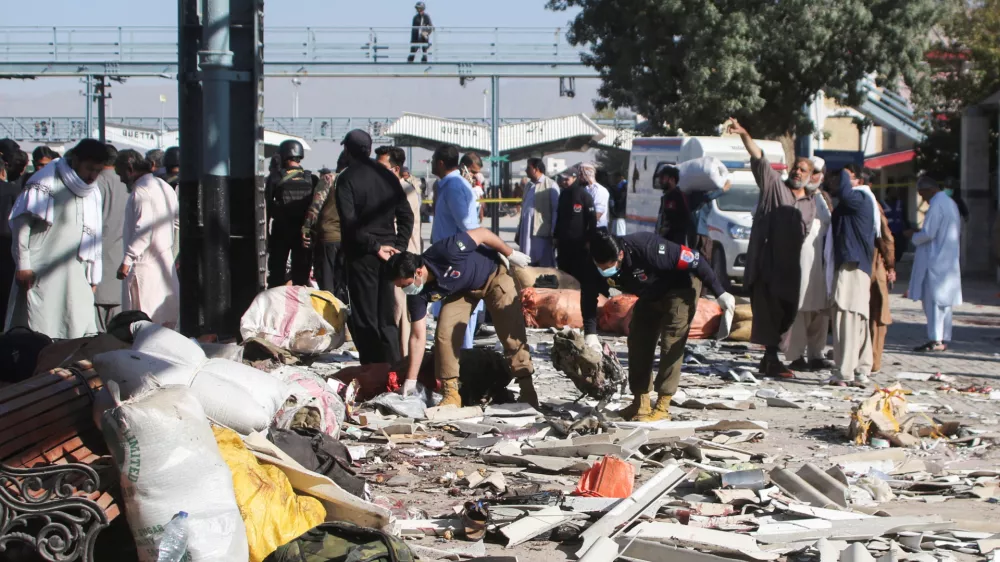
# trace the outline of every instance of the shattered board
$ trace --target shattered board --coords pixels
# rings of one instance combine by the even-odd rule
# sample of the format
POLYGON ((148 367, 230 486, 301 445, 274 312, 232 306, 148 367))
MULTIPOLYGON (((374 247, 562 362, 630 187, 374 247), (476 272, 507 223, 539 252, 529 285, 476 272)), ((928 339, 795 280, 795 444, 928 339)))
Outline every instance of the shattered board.
POLYGON ((603 355, 585 345, 583 334, 570 330, 565 330, 554 335, 551 355, 554 368, 567 375, 578 389, 587 396, 600 400, 606 400, 622 388, 627 379, 625 371, 612 350, 605 343, 603 355))

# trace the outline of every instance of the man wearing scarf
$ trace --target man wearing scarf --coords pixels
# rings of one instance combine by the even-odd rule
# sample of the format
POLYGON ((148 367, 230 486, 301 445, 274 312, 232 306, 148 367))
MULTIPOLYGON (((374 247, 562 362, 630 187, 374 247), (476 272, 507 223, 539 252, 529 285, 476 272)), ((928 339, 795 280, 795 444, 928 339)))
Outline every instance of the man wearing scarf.
POLYGON ((102 277, 102 200, 96 181, 104 167, 107 152, 104 144, 94 139, 84 139, 77 144, 66 158, 55 160, 33 175, 16 201, 10 216, 13 239, 12 250, 17 269, 6 320, 6 328, 25 327, 45 334, 54 339, 71 339, 97 333, 94 292, 102 277))
POLYGON ((765 346, 765 353, 758 369, 767 377, 793 378, 795 374, 779 360, 778 351, 783 334, 791 327, 797 315, 801 278, 800 256, 805 238, 817 213, 815 197, 807 192, 805 188, 814 169, 813 163, 805 158, 797 158, 787 181, 783 181, 780 173, 776 171, 747 131, 733 118, 728 130, 732 134, 738 134, 751 157, 751 170, 760 189, 759 201, 755 212, 748 250, 744 281, 750 291, 753 319, 751 342, 765 346))

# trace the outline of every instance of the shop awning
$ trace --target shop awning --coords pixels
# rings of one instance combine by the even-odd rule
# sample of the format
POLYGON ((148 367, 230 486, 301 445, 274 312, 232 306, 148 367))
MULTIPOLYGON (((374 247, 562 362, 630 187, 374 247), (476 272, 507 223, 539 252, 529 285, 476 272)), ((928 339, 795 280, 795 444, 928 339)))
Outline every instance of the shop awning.
POLYGON ((865 159, 864 163, 866 168, 874 169, 878 169, 911 161, 915 158, 915 149, 911 149, 903 151, 873 156, 865 159))

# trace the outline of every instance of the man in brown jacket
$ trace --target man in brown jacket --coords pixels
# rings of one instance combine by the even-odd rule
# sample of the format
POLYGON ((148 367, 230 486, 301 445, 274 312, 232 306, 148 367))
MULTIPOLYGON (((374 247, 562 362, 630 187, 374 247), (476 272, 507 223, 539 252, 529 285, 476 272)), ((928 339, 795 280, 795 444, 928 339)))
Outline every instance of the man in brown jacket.
POLYGON ((891 284, 895 282, 896 277, 895 266, 895 243, 885 214, 879 204, 879 212, 881 224, 881 236, 875 239, 875 251, 872 275, 869 318, 873 351, 873 362, 871 372, 880 372, 882 356, 888 325, 892 323, 889 301, 891 284))
POLYGON ((314 255, 314 272, 320 289, 331 293, 344 303, 349 303, 341 249, 341 238, 340 219, 336 204, 335 189, 336 176, 346 168, 346 160, 343 153, 337 163, 336 173, 324 168, 320 172, 320 180, 314 193, 312 202, 307 211, 302 230, 303 246, 309 249, 313 244, 313 236, 318 237, 314 255))

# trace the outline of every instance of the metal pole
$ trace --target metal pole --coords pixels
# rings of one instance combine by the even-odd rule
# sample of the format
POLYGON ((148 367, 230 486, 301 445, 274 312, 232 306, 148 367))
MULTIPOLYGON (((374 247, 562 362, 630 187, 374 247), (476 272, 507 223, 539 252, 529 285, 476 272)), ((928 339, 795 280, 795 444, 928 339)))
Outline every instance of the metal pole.
MULTIPOLYGON (((491 121, 491 189, 495 198, 499 192, 499 187, 501 184, 501 170, 499 136, 500 119, 499 76, 491 76, 491 83, 492 110, 491 121)), ((499 204, 491 204, 493 212, 491 229, 495 234, 499 234, 499 204)))
POLYGON ((202 294, 205 317, 205 328, 208 333, 226 333, 225 319, 231 307, 230 238, 230 200, 229 187, 230 165, 230 83, 234 56, 230 48, 230 0, 203 0, 203 50, 198 53, 203 76, 204 107, 203 116, 203 148, 202 191, 204 215, 204 271, 207 277, 202 294))
POLYGON ((88 74, 85 81, 86 85, 85 100, 86 98, 85 127, 86 128, 84 138, 90 138, 93 134, 93 118, 92 114, 93 110, 94 95, 93 86, 93 77, 88 74))
POLYGON ((98 114, 98 140, 103 143, 106 142, 106 128, 105 95, 105 86, 106 84, 104 76, 98 76, 99 80, 97 84, 98 114))

